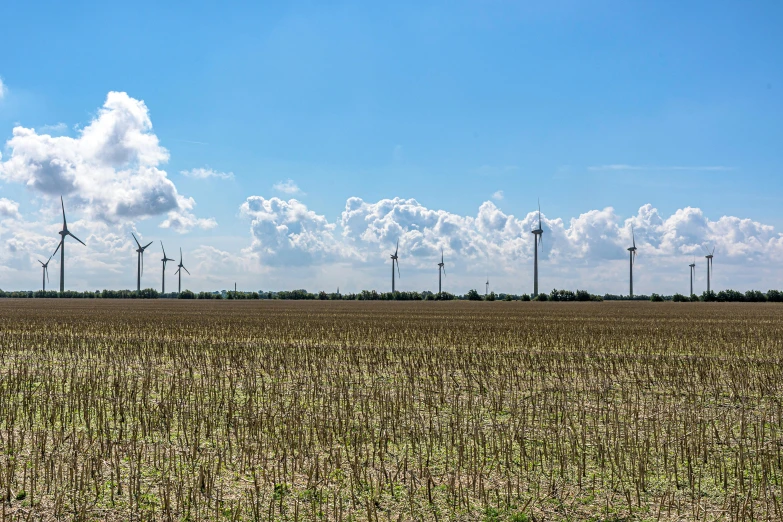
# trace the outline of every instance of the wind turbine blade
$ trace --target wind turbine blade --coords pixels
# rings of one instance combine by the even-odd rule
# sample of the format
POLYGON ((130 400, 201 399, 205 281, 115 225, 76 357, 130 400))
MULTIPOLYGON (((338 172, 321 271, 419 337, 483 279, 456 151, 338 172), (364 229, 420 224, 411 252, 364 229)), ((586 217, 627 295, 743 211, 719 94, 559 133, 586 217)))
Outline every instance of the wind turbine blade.
POLYGON ((635 235, 633 227, 633 224, 632 227, 632 236, 633 244, 633 248, 637 248, 635 246, 635 235))
POLYGON ((188 274, 189 276, 190 274, 190 272, 183 266, 182 265, 182 269, 184 269, 188 274))
POLYGON ((137 244, 138 248, 141 248, 141 246, 139 242, 134 233, 132 233, 132 235, 134 239, 137 244))
POLYGON ((398 253, 399 240, 397 240, 395 251, 395 257, 398 253))
POLYGON ((399 269, 399 262, 397 259, 396 264, 396 265, 398 273, 398 277, 401 277, 399 269))
POLYGON ((64 208, 64 204, 62 196, 61 197, 61 205, 62 209, 63 219, 64 228, 68 228, 66 226, 66 220, 64 208))
POLYGON ((85 246, 86 246, 86 244, 74 235, 72 233, 68 232, 68 236, 69 235, 79 242, 85 246))
POLYGON ((180 268, 179 268, 175 271, 174 275, 175 275, 180 272, 180 268))
POLYGON ((60 243, 59 241, 57 247, 53 253, 50 257, 50 259, 55 255, 60 248, 62 243, 62 238, 60 243))
POLYGON ((145 249, 149 247, 152 243, 152 241, 143 247, 141 248, 144 249, 145 249))
POLYGON ((541 222, 540 203, 540 198, 538 198, 538 212, 539 230, 541 230, 541 222))
POLYGON ((180 246, 180 264, 182 264, 182 250, 180 246))
POLYGON ((42 261, 38 260, 38 261, 42 266, 46 266, 42 261))
POLYGON ((46 276, 47 282, 49 282, 48 267, 49 266, 45 266, 44 269, 46 276))
POLYGON ((443 273, 445 277, 446 274, 445 265, 444 267, 443 265, 443 273))
POLYGON ((162 241, 160 241, 162 250, 164 256, 164 260, 166 260, 167 257, 165 253, 165 249, 164 249, 162 241))

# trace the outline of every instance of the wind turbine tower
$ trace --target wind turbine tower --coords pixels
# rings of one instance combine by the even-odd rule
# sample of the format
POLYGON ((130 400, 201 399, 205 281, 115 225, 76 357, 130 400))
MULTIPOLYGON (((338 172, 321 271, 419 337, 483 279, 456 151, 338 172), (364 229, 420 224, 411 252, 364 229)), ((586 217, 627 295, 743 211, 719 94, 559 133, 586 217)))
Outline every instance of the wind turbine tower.
POLYGON ((396 248, 394 253, 390 256, 392 260, 392 293, 396 292, 395 287, 395 263, 397 270, 397 276, 399 277, 398 251, 399 240, 397 240, 396 248))
POLYGON ((532 231, 534 235, 534 290, 533 297, 536 297, 538 294, 538 247, 540 243, 541 245, 543 231, 541 222, 540 203, 539 199, 538 210, 538 228, 532 231))
POLYGON ((633 266, 635 261, 636 253, 637 249, 635 245, 635 236, 632 225, 632 236, 633 246, 627 249, 629 252, 630 279, 630 285, 629 294, 632 299, 633 296, 633 266))
POLYGON ((437 293, 441 294, 442 292, 442 275, 446 276, 445 275, 445 266, 443 256, 443 248, 442 250, 442 254, 441 261, 438 265, 439 269, 439 292, 437 293))
POLYGON ((163 258, 161 259, 162 263, 162 293, 165 294, 165 277, 166 263, 169 261, 174 261, 174 259, 168 258, 167 257, 161 240, 161 246, 163 253, 163 258))
POLYGON ((708 250, 708 254, 704 257, 707 259, 707 293, 709 294, 711 290, 711 277, 713 262, 714 253, 715 247, 710 253, 708 250))
POLYGON ((63 216, 63 229, 59 233, 61 236, 61 240, 55 252, 56 253, 59 248, 61 254, 60 265, 60 293, 64 292, 64 257, 65 237, 70 236, 86 247, 85 242, 83 242, 70 232, 67 227, 67 223, 64 208, 64 203, 61 195, 61 204, 63 216))
POLYGON ((138 241, 138 240, 133 232, 132 235, 138 247, 136 251, 137 253, 137 292, 140 292, 140 279, 143 272, 143 256, 145 249, 151 245, 152 241, 146 245, 142 247, 138 241))
POLYGON ((54 254, 54 252, 49 258, 46 263, 43 262, 39 260, 37 261, 41 264, 43 273, 42 276, 43 291, 45 292, 46 290, 46 283, 49 279, 48 272, 48 265, 52 258, 54 254))
POLYGON ((695 260, 689 265, 690 269, 690 293, 689 297, 693 295, 693 281, 695 273, 695 269, 696 265, 695 260))
POLYGON ((178 270, 174 273, 179 275, 178 276, 178 294, 181 293, 181 271, 184 270, 190 275, 189 271, 184 267, 182 260, 182 251, 180 247, 180 261, 178 265, 178 270))

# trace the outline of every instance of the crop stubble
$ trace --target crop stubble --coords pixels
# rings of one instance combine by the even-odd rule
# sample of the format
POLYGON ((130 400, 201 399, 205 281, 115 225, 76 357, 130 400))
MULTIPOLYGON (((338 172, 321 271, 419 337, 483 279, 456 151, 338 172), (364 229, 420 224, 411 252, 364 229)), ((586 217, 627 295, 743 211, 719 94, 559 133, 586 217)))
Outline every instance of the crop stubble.
POLYGON ((0 494, 3 518, 34 519, 410 520, 533 520, 635 519, 782 520, 783 430, 783 305, 636 303, 487 303, 80 301, 82 300, 0 300, 0 494))

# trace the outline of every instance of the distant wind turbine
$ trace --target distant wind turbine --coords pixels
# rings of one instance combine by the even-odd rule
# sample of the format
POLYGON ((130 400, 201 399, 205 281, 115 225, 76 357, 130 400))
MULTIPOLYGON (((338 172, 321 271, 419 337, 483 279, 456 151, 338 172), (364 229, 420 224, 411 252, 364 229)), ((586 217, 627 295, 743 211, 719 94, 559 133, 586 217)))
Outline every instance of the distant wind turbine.
POLYGON ((443 256, 443 248, 442 251, 441 261, 438 265, 439 269, 439 292, 437 293, 442 294, 441 275, 441 271, 443 276, 445 276, 446 275, 445 270, 445 266, 443 256))
POLYGON ((630 288, 629 293, 630 297, 633 297, 633 266, 635 261, 636 253, 637 249, 635 245, 635 236, 632 225, 632 236, 633 246, 627 249, 629 252, 630 279, 630 288))
POLYGON ((534 292, 533 296, 536 297, 538 294, 538 247, 540 243, 541 245, 543 231, 541 222, 540 203, 539 199, 538 208, 538 228, 532 231, 534 235, 534 292))
MULTIPOLYGON (((37 261, 41 264, 43 273, 42 276, 43 291, 46 292, 46 284, 49 279, 48 272, 48 265, 54 255, 54 252, 49 258, 46 263, 39 260, 37 261)), ((56 249, 55 252, 56 254, 56 249)))
POLYGON ((178 293, 181 293, 181 271, 184 270, 190 275, 189 271, 184 267, 182 260, 182 251, 180 247, 180 261, 178 265, 177 264, 178 268, 175 274, 178 274, 178 293))
POLYGON ((487 279, 485 283, 485 299, 488 295, 489 285, 489 280, 487 275, 487 279))
POLYGON ((711 290, 711 278, 713 263, 713 258, 715 249, 714 246, 711 252, 704 249, 709 253, 705 257, 707 260, 707 293, 709 294, 711 290))
POLYGON ((399 240, 397 240, 396 248, 394 253, 390 256, 392 260, 392 293, 396 292, 395 287, 395 263, 397 268, 397 275, 399 278, 399 269, 398 254, 398 250, 399 240))
POLYGON ((64 203, 61 195, 61 203, 63 218, 63 229, 59 233, 61 236, 61 240, 55 252, 59 249, 61 255, 60 274, 60 293, 64 292, 64 261, 65 257, 64 253, 65 241, 66 236, 70 236, 86 247, 85 243, 83 242, 70 232, 67 227, 67 223, 64 208, 64 203))
POLYGON ((696 265, 695 262, 695 258, 694 261, 689 265, 690 269, 690 293, 689 297, 694 295, 693 292, 693 281, 695 273, 695 269, 696 265))
POLYGON ((143 257, 145 249, 149 247, 152 243, 152 241, 146 245, 142 247, 139 242, 135 235, 136 234, 131 233, 138 247, 136 251, 137 253, 137 291, 140 291, 140 279, 143 272, 143 257))
POLYGON ((166 263, 169 261, 173 261, 176 259, 168 258, 167 258, 163 244, 161 240, 161 246, 163 253, 163 258, 161 259, 162 263, 162 293, 165 294, 165 277, 166 263))

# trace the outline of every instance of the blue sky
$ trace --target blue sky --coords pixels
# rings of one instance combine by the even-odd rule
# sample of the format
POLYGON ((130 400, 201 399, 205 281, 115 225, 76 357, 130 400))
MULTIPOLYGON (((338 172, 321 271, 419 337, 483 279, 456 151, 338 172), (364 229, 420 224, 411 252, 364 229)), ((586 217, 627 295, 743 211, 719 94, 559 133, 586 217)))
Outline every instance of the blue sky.
MULTIPOLYGON (((231 4, 88 3, 18 2, 4 7, 1 68, 0 135, 4 163, 14 155, 13 129, 19 125, 41 135, 78 137, 100 114, 110 92, 126 93, 129 100, 143 101, 152 125, 141 132, 155 136, 169 157, 154 164, 193 206, 176 210, 217 225, 159 228, 167 212, 101 213, 95 208, 118 203, 72 193, 73 215, 95 234, 117 234, 117 240, 73 256, 103 257, 100 263, 74 267, 73 287, 132 287, 134 254, 126 238, 130 230, 183 247, 194 255, 193 289, 227 288, 236 278, 250 288, 386 288, 385 253, 397 235, 410 247, 407 282, 413 290, 430 286, 429 260, 442 245, 455 258, 453 291, 475 287, 476 272, 494 272, 499 285, 523 292, 529 285, 531 236, 505 224, 505 235, 487 245, 459 233, 400 218, 401 207, 420 218, 419 208, 477 221, 485 201, 524 225, 539 196, 547 220, 562 220, 563 244, 554 225, 547 286, 577 286, 620 293, 626 287, 623 240, 631 219, 649 243, 648 256, 640 250, 638 291, 683 291, 667 271, 698 246, 718 242, 730 267, 718 281, 727 286, 781 287, 780 274, 764 255, 780 245, 782 188, 780 149, 783 115, 783 4, 772 2, 558 2, 465 2, 231 4), (381 209, 384 199, 416 200, 364 224, 385 233, 345 232, 346 201, 354 196, 381 209), (680 241, 663 241, 679 209, 698 208, 704 222, 702 238, 679 233, 680 241), (569 220, 611 207, 614 212, 588 227, 618 246, 617 263, 597 243, 599 234, 578 237, 569 220), (241 210, 250 197, 296 199, 299 210, 241 210), (200 180, 180 174, 193 168, 234 175, 200 180), (662 218, 645 224, 639 208, 650 203, 662 218), (756 263, 759 273, 750 279, 740 268, 756 263), (273 188, 290 179, 298 193, 273 188), (717 224, 724 217, 737 219, 735 229, 717 224), (307 242, 297 235, 303 230, 314 236, 307 242), (215 250, 231 263, 217 264, 215 250), (285 265, 308 266, 300 274, 285 265), (584 274, 567 268, 581 263, 584 274), (302 218, 301 207, 316 216, 302 218)), ((0 275, 0 288, 32 287, 40 276, 26 250, 50 246, 42 239, 14 235, 15 221, 53 224, 54 192, 30 188, 22 171, 0 166, 0 196, 19 206, 0 229, 0 240, 16 246, 0 275)), ((488 231, 477 228, 474 235, 487 239, 488 231)), ((114 165, 104 176, 130 166, 114 165)))

